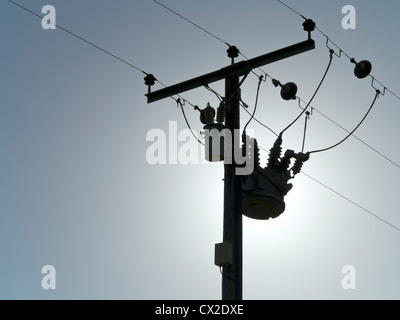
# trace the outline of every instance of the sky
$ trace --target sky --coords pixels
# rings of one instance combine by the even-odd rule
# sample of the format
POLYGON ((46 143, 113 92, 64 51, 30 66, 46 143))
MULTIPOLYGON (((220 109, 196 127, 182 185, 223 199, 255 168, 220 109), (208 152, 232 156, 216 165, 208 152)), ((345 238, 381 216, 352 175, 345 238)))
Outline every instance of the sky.
MULTIPOLYGON (((301 17, 277 1, 211 0, 200 1, 164 0, 159 1, 210 32, 213 36, 179 17, 152 0, 14 1, 41 16, 44 5, 53 5, 56 11, 56 29, 43 29, 41 19, 6 0, 0 2, 0 40, 2 44, 0 64, 0 93, 2 100, 0 111, 0 299, 190 299, 221 299, 221 274, 214 262, 214 245, 222 241, 223 205, 223 163, 204 163, 201 144, 195 143, 190 164, 185 163, 184 151, 178 151, 194 141, 175 101, 169 98, 147 104, 143 70, 159 79, 152 91, 174 84, 230 65, 225 42, 236 46, 249 59, 306 40, 301 17), (166 164, 152 164, 146 155, 155 142, 148 138, 149 132, 165 133, 166 164), (55 289, 45 289, 42 281, 49 275, 41 269, 49 265, 54 267, 55 289), (94 44, 97 48, 63 30, 63 28, 94 44)), ((394 0, 302 1, 286 0, 286 4, 316 23, 329 38, 328 45, 336 52, 326 78, 311 104, 313 111, 308 121, 305 151, 328 147, 340 141, 358 124, 371 104, 375 94, 370 78, 356 79, 348 56, 371 61, 375 87, 383 92, 355 135, 331 150, 313 154, 293 181, 293 188, 285 198, 286 211, 276 219, 258 220, 243 217, 243 298, 251 300, 300 299, 399 299, 400 237, 400 217, 397 204, 400 161, 398 120, 400 116, 399 64, 400 46, 398 40, 400 2, 394 0), (355 29, 344 29, 342 7, 351 4, 356 10, 355 29), (347 278, 354 286, 348 290, 343 285, 347 278)), ((261 84, 255 118, 276 132, 283 130, 301 111, 296 100, 284 101, 271 81, 272 77, 284 83, 291 81, 298 85, 297 96, 307 102, 315 92, 330 59, 325 35, 316 30, 311 34, 317 45, 314 50, 254 70, 256 74, 266 73, 269 77, 261 84)), ((219 103, 218 97, 203 87, 180 94, 187 101, 184 108, 193 132, 201 139, 202 124, 192 104, 203 108, 209 103, 216 108, 219 103)), ((283 150, 302 151, 304 120, 303 116, 283 136, 283 150)), ((248 124, 261 147, 269 151, 277 137, 255 120, 248 124)), ((242 98, 252 112, 259 78, 251 73, 241 87, 242 98)), ((224 95, 224 80, 209 85, 219 94, 224 95)), ((250 116, 241 110, 241 129, 250 116)), ((269 154, 261 149, 261 162, 264 167, 269 154)))

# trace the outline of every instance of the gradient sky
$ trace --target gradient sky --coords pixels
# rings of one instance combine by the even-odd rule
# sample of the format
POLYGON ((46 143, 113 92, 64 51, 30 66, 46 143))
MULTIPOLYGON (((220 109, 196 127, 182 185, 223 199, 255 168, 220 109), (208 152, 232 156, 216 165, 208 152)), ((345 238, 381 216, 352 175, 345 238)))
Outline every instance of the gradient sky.
MULTIPOLYGON (((0 64, 0 93, 2 100, 0 111, 0 299, 221 299, 221 273, 214 263, 214 244, 222 241, 223 195, 223 163, 150 165, 146 159, 146 151, 152 143, 145 139, 151 129, 168 130, 170 121, 176 122, 179 132, 187 126, 174 100, 167 99, 147 105, 144 74, 61 30, 43 30, 39 18, 5 0, 0 2, 0 40, 2 44, 0 64), (43 265, 53 265, 56 270, 56 290, 44 290, 41 285, 43 265)), ((293 181, 294 186, 285 199, 286 211, 275 220, 261 221, 243 218, 243 299, 400 299, 400 293, 400 232, 374 216, 370 212, 400 229, 400 216, 397 202, 400 173, 399 130, 400 100, 388 91, 376 103, 369 116, 354 135, 394 162, 394 164, 352 136, 335 149, 313 155, 293 181), (341 285, 345 264, 356 268, 356 290, 344 290, 341 285), (311 179, 308 175, 333 189, 337 194, 311 179)), ((20 4, 41 15, 42 6, 50 4, 56 8, 56 23, 149 73, 167 86, 222 68, 230 63, 226 55, 226 45, 150 0, 69 0, 16 0, 20 4)), ((286 0, 288 4, 310 19, 343 50, 358 61, 368 58, 373 64, 373 75, 396 94, 400 94, 398 77, 400 49, 398 39, 400 2, 395 0, 303 1, 286 0), (342 29, 342 7, 348 3, 356 8, 356 30, 342 29)), ((303 19, 276 1, 219 0, 215 1, 159 0, 168 6, 240 50, 250 58, 305 40, 307 36, 302 27, 303 19)), ((349 59, 343 53, 340 59, 335 56, 326 79, 312 104, 316 109, 308 122, 305 151, 327 147, 341 140, 347 133, 326 118, 322 113, 348 130, 356 126, 370 106, 375 94, 370 78, 356 79, 349 59)), ((282 82, 294 81, 298 86, 298 96, 307 101, 311 98, 327 66, 329 55, 324 35, 314 30, 315 50, 263 67, 264 71, 282 82)), ((269 79, 261 85, 256 118, 278 132, 288 125, 300 112, 296 101, 283 101, 269 79)), ((284 134, 283 148, 301 151, 304 117, 284 134)), ((193 104, 219 106, 217 97, 202 87, 181 95, 193 104)), ((262 148, 270 149, 276 137, 254 121, 249 125, 262 148)), ((250 75, 242 87, 242 99, 253 109, 258 78, 250 75)), ((197 135, 202 129, 197 112, 187 103, 185 109, 190 123, 197 135)), ((221 94, 225 93, 222 81, 210 86, 221 94)), ((261 163, 266 163, 268 154, 262 150, 261 163)), ((249 116, 242 111, 242 126, 249 116)), ((163 88, 158 82, 153 90, 163 88)))

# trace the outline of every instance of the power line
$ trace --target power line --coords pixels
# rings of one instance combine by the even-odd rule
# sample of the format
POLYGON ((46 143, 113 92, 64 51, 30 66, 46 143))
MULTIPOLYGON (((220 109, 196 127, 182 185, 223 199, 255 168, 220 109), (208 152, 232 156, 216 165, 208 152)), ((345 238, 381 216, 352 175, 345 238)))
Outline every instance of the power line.
POLYGON ((243 132, 246 133, 246 129, 249 124, 254 118, 255 113, 257 108, 259 92, 260 90, 260 86, 263 79, 263 78, 262 74, 259 78, 259 82, 258 83, 256 96, 255 101, 255 105, 252 113, 250 118, 244 127, 243 132))
POLYGON ((343 139, 339 142, 329 147, 317 150, 311 151, 308 153, 314 153, 326 151, 331 149, 334 148, 342 143, 346 140, 356 131, 366 118, 373 107, 376 101, 380 94, 381 94, 379 90, 377 90, 375 96, 375 97, 370 107, 362 119, 356 127, 343 139))
MULTIPOLYGON (((363 140, 357 136, 353 134, 352 135, 353 137, 363 144, 382 157, 386 160, 390 162, 394 165, 400 169, 400 165, 379 151, 363 140)), ((315 111, 325 118, 337 126, 344 131, 348 133, 350 133, 350 131, 345 128, 331 118, 326 115, 313 106, 310 105, 313 111, 315 111)), ((305 104, 308 104, 305 101, 298 97, 297 97, 299 101, 305 104)))
MULTIPOLYGON (((57 24, 54 24, 55 26, 64 31, 86 43, 107 54, 122 62, 131 67, 147 75, 148 73, 136 66, 102 48, 95 44, 80 36, 57 24)), ((383 219, 373 213, 365 208, 326 185, 318 180, 303 172, 301 172, 305 175, 316 182, 348 201, 360 208, 374 217, 378 219, 387 224, 398 231, 400 231, 400 229, 383 219)), ((187 125, 190 130, 199 143, 203 144, 194 134, 187 120, 183 107, 185 101, 194 107, 194 105, 189 102, 178 95, 179 99, 171 98, 177 102, 180 106, 187 125)), ((11 0, 8 0, 9 2, 42 19, 42 16, 11 0)), ((356 138, 360 141, 385 158, 400 168, 400 166, 358 138, 356 138)), ((253 119, 276 135, 276 133, 264 124, 258 120, 252 115, 252 119, 253 119)), ((195 24, 191 22, 195 26, 200 28, 204 31, 208 33, 219 40, 228 45, 227 43, 195 24)), ((384 87, 385 89, 393 94, 388 88, 384 86, 377 80, 374 78, 372 78, 384 87)), ((158 80, 156 81, 165 87, 167 86, 158 80)), ((337 125, 338 124, 324 115, 328 119, 337 125)), ((153 1, 163 6, 165 6, 155 0, 153 1)), ((264 151, 268 152, 265 148, 259 147, 264 151)), ((321 114, 323 114, 316 109, 312 108, 317 111, 321 114)), ((343 130, 347 130, 339 125, 343 130)), ((266 76, 270 76, 264 72, 266 76)), ((190 21, 183 17, 185 20, 190 21)), ((281 1, 277 0, 277 1, 282 3, 281 1)), ((249 114, 249 112, 245 109, 249 114)))
POLYGON ((324 74, 319 84, 312 97, 306 106, 297 118, 283 130, 282 129, 281 135, 295 123, 301 116, 306 110, 309 106, 312 101, 315 97, 325 79, 328 72, 330 68, 333 58, 333 53, 334 52, 330 51, 330 57, 328 65, 324 74))
MULTIPOLYGON (((228 43, 213 34, 197 24, 194 23, 180 14, 171 9, 155 0, 154 1, 183 19, 189 22, 196 27, 203 31, 212 36, 224 44, 229 45, 228 43)), ((378 150, 356 136, 354 135, 352 136, 365 145, 373 151, 400 169, 400 165, 378 150)), ((317 109, 311 106, 311 107, 324 117, 343 130, 348 133, 350 132, 338 123, 327 116, 317 109)), ((329 38, 317 27, 315 28, 322 33, 327 39, 327 43, 329 41, 333 44, 340 50, 338 55, 335 53, 339 58, 341 51, 350 58, 350 56, 336 45, 333 41, 329 38)), ((400 97, 398 96, 380 82, 370 75, 375 82, 379 83, 384 89, 383 93, 387 90, 400 100, 400 97)), ((307 19, 297 11, 287 5, 283 2, 279 0, 276 0, 304 19, 307 19)), ((254 119, 256 122, 263 126, 277 136, 275 132, 263 123, 255 118, 254 119)), ((260 68, 257 68, 265 75, 265 79, 268 77, 274 79, 270 75, 260 68)), ((238 53, 247 60, 248 60, 247 56, 240 52, 238 53)), ((297 96, 298 99, 304 103, 307 104, 304 100, 297 96)), ((253 71, 251 72, 258 77, 260 76, 253 71)), ((250 115, 251 115, 244 107, 243 109, 250 115)), ((331 50, 333 49, 326 46, 331 50)))
MULTIPOLYGON (((94 47, 95 48, 111 56, 116 59, 133 68, 141 72, 146 75, 148 75, 149 74, 140 68, 132 64, 121 58, 97 45, 90 41, 63 27, 58 24, 56 24, 51 22, 53 25, 67 33, 94 47)), ((41 19, 43 19, 43 17, 42 16, 19 4, 11 0, 7 0, 11 3, 32 14, 41 19)))
POLYGON ((201 30, 210 35, 216 39, 223 43, 229 47, 231 47, 229 43, 226 42, 214 34, 203 28, 197 24, 180 14, 163 4, 156 0, 153 0, 154 2, 183 19, 201 30))
MULTIPOLYGON (((339 55, 335 54, 340 58, 341 53, 343 53, 350 59, 352 59, 350 55, 348 54, 340 47, 334 42, 333 42, 331 38, 318 27, 316 26, 315 28, 327 39, 326 44, 329 49, 328 42, 330 42, 336 46, 340 51, 339 50, 339 55)), ((387 87, 384 85, 373 76, 369 75, 373 80, 377 82, 384 88, 383 92, 387 91, 389 92, 396 98, 400 101, 400 97, 387 87)), ((302 18, 306 20, 307 20, 307 18, 282 1, 280 0, 276 0, 280 3, 289 9, 294 12, 302 18)))
MULTIPOLYGON (((146 75, 150 75, 140 68, 117 56, 90 41, 63 27, 57 24, 53 23, 53 25, 67 33, 86 43, 99 50, 124 63, 129 66, 141 72, 146 75)), ((186 102, 193 107, 195 106, 178 94, 178 100, 171 96, 171 98, 175 101, 180 105, 183 116, 188 127, 196 139, 199 143, 203 144, 194 134, 188 121, 185 113, 183 107, 186 102)), ((43 19, 43 17, 27 8, 11 0, 7 0, 11 3, 32 14, 41 19, 43 19)), ((166 85, 157 79, 153 79, 162 85, 162 86, 167 87, 166 85)))
POLYGON ((279 0, 277 0, 278 2, 285 6, 289 9, 294 12, 300 16, 304 19, 307 20, 307 18, 306 18, 297 11, 292 8, 283 2, 279 0))
POLYGON ((398 231, 400 231, 400 229, 382 218, 378 216, 369 210, 359 204, 330 187, 318 180, 312 177, 306 173, 302 171, 303 174, 312 180, 316 182, 329 190, 337 195, 341 197, 347 201, 358 207, 372 216, 388 225, 398 231))
MULTIPOLYGON (((383 222, 398 231, 400 231, 400 229, 394 225, 382 218, 372 212, 361 205, 340 193, 334 189, 325 184, 319 180, 311 176, 303 171, 300 172, 310 179, 324 187, 349 202, 361 209, 375 218, 383 222)), ((258 147, 266 152, 270 152, 264 148, 260 146, 258 147)), ((257 171, 257 172, 262 173, 262 171, 258 170, 257 171)), ((264 174, 263 176, 269 180, 264 174)))
POLYGON ((189 123, 184 110, 183 106, 185 101, 182 102, 182 101, 180 98, 176 100, 177 104, 179 105, 181 110, 186 123, 193 136, 200 144, 204 145, 204 143, 200 141, 193 131, 189 123))

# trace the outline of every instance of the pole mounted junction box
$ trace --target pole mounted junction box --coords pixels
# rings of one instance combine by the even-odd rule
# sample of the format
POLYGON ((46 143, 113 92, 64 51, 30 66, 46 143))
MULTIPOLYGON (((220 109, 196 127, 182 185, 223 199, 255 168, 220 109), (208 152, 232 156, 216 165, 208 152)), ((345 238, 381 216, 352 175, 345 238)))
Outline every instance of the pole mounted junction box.
POLYGON ((231 243, 227 241, 224 242, 215 244, 215 260, 214 264, 220 267, 225 267, 231 265, 233 265, 233 247, 232 243, 231 243))

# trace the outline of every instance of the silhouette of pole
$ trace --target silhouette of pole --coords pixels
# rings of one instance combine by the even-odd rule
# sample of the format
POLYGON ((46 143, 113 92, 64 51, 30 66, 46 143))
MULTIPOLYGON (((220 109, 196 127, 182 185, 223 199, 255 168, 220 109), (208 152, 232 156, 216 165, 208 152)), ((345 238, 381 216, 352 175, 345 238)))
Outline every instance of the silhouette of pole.
POLYGON ((222 281, 222 300, 242 300, 242 193, 240 176, 236 175, 236 168, 234 152, 239 150, 240 139, 235 138, 235 134, 239 134, 238 130, 234 130, 240 128, 239 97, 238 93, 239 85, 239 77, 248 73, 253 69, 311 50, 315 48, 315 42, 311 38, 310 33, 313 26, 306 25, 304 29, 309 32, 308 40, 274 51, 246 61, 234 63, 233 58, 237 56, 238 50, 235 54, 236 47, 229 47, 234 53, 228 51, 228 56, 232 58, 232 64, 226 67, 180 83, 152 92, 150 88, 156 80, 153 75, 147 75, 145 79, 145 84, 148 85, 148 92, 146 95, 148 103, 154 102, 189 90, 215 82, 219 80, 225 79, 225 92, 226 104, 225 127, 231 133, 232 143, 230 152, 232 152, 231 163, 224 162, 224 206, 223 239, 224 244, 228 244, 232 245, 232 262, 223 266, 222 281))
POLYGON ((231 134, 232 140, 231 151, 231 163, 224 163, 224 209, 223 232, 223 243, 227 242, 232 244, 232 264, 223 267, 222 278, 222 300, 242 300, 242 206, 241 181, 240 176, 236 175, 236 166, 234 154, 235 150, 239 150, 240 139, 234 136, 236 130, 236 135, 239 131, 234 129, 240 129, 238 88, 239 86, 239 75, 235 75, 225 79, 225 97, 232 97, 227 100, 225 120, 225 127, 231 134))

